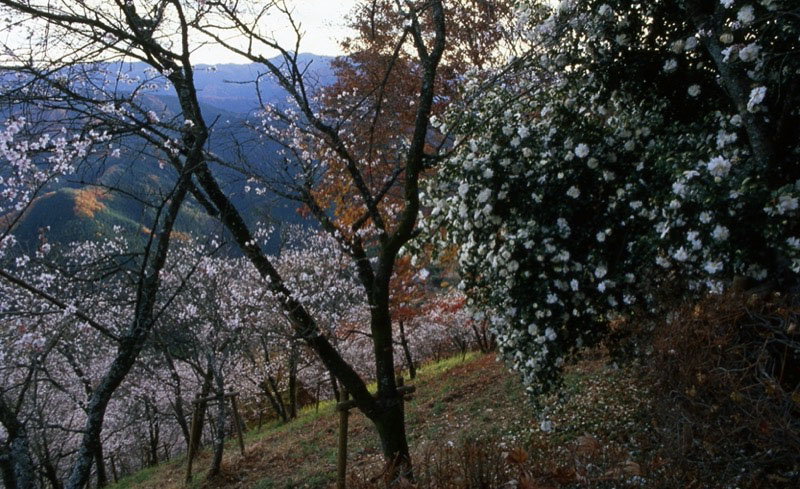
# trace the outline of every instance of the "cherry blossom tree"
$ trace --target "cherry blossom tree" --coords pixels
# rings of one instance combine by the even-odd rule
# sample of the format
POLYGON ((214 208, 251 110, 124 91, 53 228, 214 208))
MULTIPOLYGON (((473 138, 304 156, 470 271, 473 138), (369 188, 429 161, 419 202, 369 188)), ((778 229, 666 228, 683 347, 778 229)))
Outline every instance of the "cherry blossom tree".
MULTIPOLYGON (((61 59, 78 60, 91 59, 101 50, 147 62, 160 74, 159 81, 172 86, 180 104, 184 125, 177 130, 184 137, 176 142, 167 138, 176 149, 176 158, 169 162, 182 175, 186 175, 194 196, 206 204, 209 211, 220 218, 238 245, 281 301, 296 331, 351 393, 360 407, 374 423, 381 438, 386 457, 399 469, 411 470, 401 408, 402 400, 396 391, 390 318, 388 308, 388 286, 395 258, 402 247, 413 235, 419 207, 417 191, 419 175, 423 168, 429 116, 434 94, 433 80, 444 49, 444 17, 441 2, 410 4, 402 9, 408 21, 401 42, 418 55, 419 67, 417 109, 409 143, 403 147, 398 159, 404 174, 402 186, 406 203, 389 223, 379 214, 377 206, 382 197, 359 183, 363 181, 357 158, 349 152, 335 120, 326 120, 310 103, 295 50, 283 49, 260 31, 261 25, 251 23, 263 12, 260 7, 252 11, 235 2, 117 2, 96 6, 87 2, 40 3, 4 1, 17 17, 28 17, 33 24, 48 24, 42 31, 54 34, 47 44, 51 52, 57 43, 74 55, 61 59), (372 263, 360 238, 349 240, 350 233, 337 233, 354 257, 371 306, 372 329, 379 393, 377 399, 369 393, 363 380, 332 346, 313 317, 284 282, 279 272, 254 240, 252 232, 208 167, 217 159, 203 151, 203 145, 209 135, 209 123, 202 114, 193 84, 193 66, 190 57, 201 33, 260 64, 277 79, 290 95, 319 142, 328 146, 338 158, 352 162, 347 167, 364 200, 365 223, 369 220, 376 226, 379 249, 377 262, 372 263), (230 41, 229 31, 237 31, 249 38, 259 51, 244 49, 230 41), (275 49, 284 56, 286 70, 261 55, 262 49, 275 49), (433 36, 422 36, 420 26, 423 21, 434 26, 433 36)), ((322 208, 313 209, 326 230, 335 231, 322 208)), ((144 134, 164 142, 152 123, 148 123, 144 134)), ((62 64, 39 50, 38 54, 52 67, 62 64)), ((123 122, 130 114, 113 112, 123 122)), ((63 92, 63 82, 50 88, 63 92)))
MULTIPOLYGON (((4 264, 0 309, 4 326, 2 368, 4 372, 0 403, 1 421, 8 446, 6 484, 12 487, 38 487, 43 477, 56 486, 81 487, 90 476, 93 464, 100 486, 106 482, 103 429, 107 411, 116 403, 115 393, 133 366, 161 309, 176 291, 159 294, 158 283, 149 272, 153 266, 159 272, 165 269, 168 240, 158 241, 153 253, 131 253, 127 241, 119 237, 107 241, 71 244, 63 251, 38 252, 36 257, 19 256, 12 264, 4 264)), ((170 211, 165 223, 167 233, 177 213, 177 202, 169 200, 170 211)))
MULTIPOLYGON (((382 95, 360 98, 358 93, 327 110, 299 56, 301 29, 283 1, 254 5, 233 1, 144 0, 86 1, 0 1, 18 43, 7 50, 4 61, 20 75, 8 103, 34 100, 47 110, 62 113, 74 120, 133 135, 164 164, 165 178, 182 198, 186 193, 220 221, 281 306, 296 336, 315 352, 330 373, 350 392, 358 406, 376 426, 387 462, 392 466, 388 479, 412 473, 401 402, 395 381, 394 339, 390 303, 390 283, 397 257, 416 234, 420 210, 419 184, 425 170, 434 164, 445 139, 434 137, 429 121, 435 107, 445 100, 434 97, 443 86, 436 81, 445 52, 446 23, 453 17, 442 1, 366 2, 401 24, 390 22, 379 46, 390 48, 384 62, 373 65, 387 70, 371 94, 385 94, 394 81, 401 80, 405 99, 409 102, 398 137, 383 130, 388 126, 367 122, 375 116, 386 121, 382 95), (307 210, 354 263, 369 307, 373 375, 379 383, 376 397, 367 390, 365 379, 339 352, 299 288, 292 287, 257 238, 254 231, 214 173, 218 165, 238 168, 264 190, 260 180, 268 173, 269 189, 304 203, 307 210), (245 160, 246 150, 232 159, 209 150, 208 142, 216 136, 214 124, 198 102, 192 53, 210 40, 256 63, 282 86, 290 99, 278 122, 265 118, 263 135, 277 137, 285 146, 284 157, 256 166, 245 160), (353 187, 350 221, 334 219, 336 206, 325 196, 323 181, 337 169, 353 187), (281 13, 298 34, 296 46, 280 46, 261 21, 271 13, 281 13), (178 112, 155 111, 146 94, 165 89, 178 98, 178 112), (144 79, 132 79, 115 68, 122 61, 141 61, 151 68, 144 79), (363 152, 361 134, 372 133, 381 150, 375 155, 363 152), (277 51, 283 63, 268 57, 277 51), (392 72, 395 61, 404 70, 392 72)), ((476 37, 467 27, 463 53, 493 59, 495 52, 482 49, 495 35, 476 37)), ((472 11, 494 11, 481 2, 458 2, 453 9, 479 25, 485 18, 471 15, 472 11)), ((86 483, 88 467, 84 464, 69 484, 86 483)), ((159 279, 155 269, 148 276, 155 295, 159 279)), ((460 76, 457 69, 447 79, 451 81, 450 92, 460 76)), ((165 258, 168 233, 163 236, 165 258)), ((452 64, 464 57, 452 55, 452 64)))

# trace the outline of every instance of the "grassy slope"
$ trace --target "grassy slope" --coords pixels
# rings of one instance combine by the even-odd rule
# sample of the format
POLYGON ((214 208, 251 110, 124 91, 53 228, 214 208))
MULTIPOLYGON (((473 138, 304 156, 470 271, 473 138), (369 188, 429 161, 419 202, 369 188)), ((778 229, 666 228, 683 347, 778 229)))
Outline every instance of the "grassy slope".
MULTIPOLYGON (((452 450, 452 460, 463 460, 462 448, 479 439, 480 450, 502 452, 518 447, 525 451, 526 461, 517 468, 510 465, 504 468, 509 475, 518 470, 528 474, 545 487, 569 485, 585 480, 622 482, 642 473, 652 463, 642 451, 648 440, 644 396, 631 371, 611 369, 602 358, 585 361, 569 370, 566 379, 565 396, 547 401, 545 407, 556 428, 549 434, 539 430, 540 416, 526 400, 518 380, 490 355, 471 355, 464 361, 459 357, 427 366, 412 383, 417 386, 416 397, 407 404, 408 436, 417 468, 424 467, 446 450, 452 450)), ((195 463, 196 473, 192 486, 208 488, 236 487, 261 488, 329 487, 335 477, 336 443, 338 417, 329 402, 321 404, 318 411, 313 406, 303 410, 297 420, 283 425, 273 424, 247 433, 245 457, 240 456, 234 441, 229 444, 224 458, 222 475, 214 481, 204 481, 204 471, 210 461, 207 449, 195 463)), ((350 417, 349 471, 366 479, 379 473, 382 465, 378 441, 371 426, 362 414, 356 413, 350 417)), ((186 460, 180 458, 133 475, 114 485, 113 489, 167 489, 182 487, 186 460)))

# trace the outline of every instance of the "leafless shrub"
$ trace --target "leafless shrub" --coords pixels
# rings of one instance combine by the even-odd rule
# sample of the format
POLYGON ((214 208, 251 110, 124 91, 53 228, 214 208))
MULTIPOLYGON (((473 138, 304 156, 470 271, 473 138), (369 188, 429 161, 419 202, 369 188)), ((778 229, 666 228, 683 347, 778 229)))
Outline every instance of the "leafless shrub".
POLYGON ((712 296, 699 303, 681 308, 669 317, 653 336, 654 353, 651 373, 657 398, 655 421, 661 431, 675 482, 697 480, 713 485, 735 484, 740 487, 789 487, 800 482, 800 335, 796 329, 800 318, 800 297, 758 296, 731 293, 723 296, 712 296))

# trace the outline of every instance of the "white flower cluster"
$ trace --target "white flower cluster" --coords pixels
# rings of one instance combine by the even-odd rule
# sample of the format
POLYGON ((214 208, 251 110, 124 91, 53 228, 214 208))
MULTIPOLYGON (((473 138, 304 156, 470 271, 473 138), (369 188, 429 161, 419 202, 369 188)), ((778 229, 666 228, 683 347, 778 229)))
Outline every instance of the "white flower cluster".
MULTIPOLYGON (((635 30, 662 13, 655 4, 634 13, 570 2, 545 13, 529 5, 517 21, 531 43, 531 64, 474 100, 470 106, 457 108, 450 126, 459 134, 460 150, 442 166, 424 194, 431 209, 430 230, 446 229, 443 245, 458 244, 463 289, 474 307, 487 309, 502 352, 534 394, 545 391, 555 383, 564 360, 572 351, 601 337, 608 319, 652 308, 652 293, 658 285, 682 286, 687 294, 721 290, 723 281, 737 274, 764 280, 770 268, 770 251, 760 245, 767 236, 800 272, 800 238, 785 218, 796 218, 800 204, 800 175, 792 169, 798 182, 776 188, 763 174, 769 171, 748 142, 757 124, 766 124, 773 91, 764 67, 771 33, 756 30, 772 26, 757 22, 762 6, 722 0, 727 18, 723 32, 697 32, 690 18, 676 17, 665 34, 675 39, 663 45, 663 58, 654 60, 647 32, 635 30), (719 79, 721 58, 751 79, 748 98, 733 100, 721 85, 742 80, 719 79), (621 58, 637 48, 650 65, 640 73, 631 73, 621 58), (727 53, 708 52, 718 45, 702 41, 725 34, 732 50, 727 53), (686 79, 683 90, 672 88, 686 79)), ((786 58, 792 77, 800 70, 797 58, 786 58)), ((800 154, 796 139, 787 154, 800 154)), ((797 31, 791 41, 797 48, 797 31)))

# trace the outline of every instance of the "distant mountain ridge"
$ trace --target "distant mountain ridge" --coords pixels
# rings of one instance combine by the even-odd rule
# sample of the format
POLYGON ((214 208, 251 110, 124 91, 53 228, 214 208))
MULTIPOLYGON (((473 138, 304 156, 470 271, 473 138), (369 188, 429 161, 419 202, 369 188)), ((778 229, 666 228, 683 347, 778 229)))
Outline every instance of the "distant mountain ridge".
MULTIPOLYGON (((134 239, 145 238, 152 219, 152 211, 131 195, 147 198, 163 194, 173 177, 169 168, 162 168, 154 157, 135 149, 136 142, 118 158, 88 172, 83 172, 47 189, 28 210, 16 227, 15 234, 22 245, 29 250, 36 248, 41 228, 46 228, 48 241, 65 243, 123 232, 134 239), (105 190, 112 187, 123 188, 129 196, 105 190)), ((262 100, 280 105, 285 97, 283 89, 270 77, 260 76, 266 70, 254 64, 196 65, 195 80, 202 112, 208 121, 219 120, 208 143, 213 152, 226 158, 234 158, 238 140, 253 139, 246 123, 248 116, 260 108, 254 81, 258 79, 262 100)), ((233 170, 216 167, 214 171, 235 204, 242 210, 247 221, 300 222, 301 218, 296 213, 297 204, 284 199, 261 197, 243 192, 244 178, 233 170)), ((198 203, 190 198, 184 205, 176 230, 183 235, 190 233, 205 235, 220 228, 198 203)), ((329 57, 302 54, 298 56, 299 62, 320 86, 330 84, 334 79, 329 57)), ((160 113, 178 115, 180 110, 176 95, 167 91, 147 90, 143 96, 145 101, 160 113)), ((131 78, 150 79, 145 63, 126 63, 109 69, 131 78)), ((256 145, 250 145, 248 157, 255 160, 269 160, 278 149, 277 145, 266 140, 256 145)))
MULTIPOLYGON (((260 108, 256 88, 256 81, 263 101, 278 104, 284 103, 285 92, 272 76, 267 75, 267 69, 262 65, 256 63, 240 64, 223 63, 219 64, 201 64, 194 67, 194 81, 200 101, 227 111, 239 113, 247 113, 260 108)), ((302 53, 297 56, 298 67, 304 70, 311 85, 322 86, 331 84, 335 79, 331 65, 333 57, 316 55, 308 53, 302 53)), ((148 69, 146 63, 138 62, 136 63, 121 63, 118 69, 127 76, 145 77, 148 69)), ((281 67, 283 59, 278 56, 269 60, 281 67)), ((155 92, 159 95, 170 95, 165 92, 155 92)))

